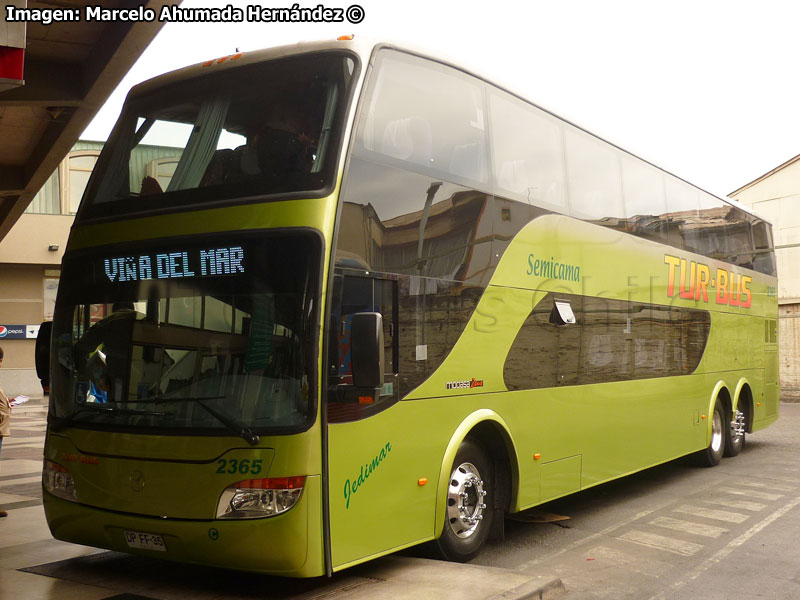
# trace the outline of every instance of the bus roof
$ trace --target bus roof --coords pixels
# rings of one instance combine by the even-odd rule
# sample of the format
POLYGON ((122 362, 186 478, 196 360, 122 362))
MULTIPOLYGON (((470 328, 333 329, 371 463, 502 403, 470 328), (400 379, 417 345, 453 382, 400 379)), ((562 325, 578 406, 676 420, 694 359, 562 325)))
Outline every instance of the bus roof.
POLYGON ((376 44, 363 41, 349 40, 321 40, 274 47, 245 52, 239 52, 226 56, 211 59, 154 77, 136 85, 130 90, 129 97, 147 93, 165 86, 203 76, 269 60, 312 52, 338 50, 349 50, 367 60, 371 50, 376 44))

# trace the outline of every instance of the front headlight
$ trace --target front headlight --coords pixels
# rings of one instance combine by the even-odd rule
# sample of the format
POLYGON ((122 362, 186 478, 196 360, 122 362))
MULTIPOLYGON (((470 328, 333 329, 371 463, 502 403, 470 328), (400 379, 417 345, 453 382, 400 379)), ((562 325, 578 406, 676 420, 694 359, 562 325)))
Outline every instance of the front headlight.
POLYGON ((216 517, 228 519, 242 519, 267 517, 276 515, 286 512, 296 504, 301 496, 305 481, 305 476, 262 479, 251 479, 238 482, 228 487, 222 492, 218 505, 216 517))
POLYGON ((43 473, 43 484, 45 489, 50 493, 61 498, 72 501, 78 501, 73 478, 66 468, 56 463, 49 460, 44 460, 43 473))

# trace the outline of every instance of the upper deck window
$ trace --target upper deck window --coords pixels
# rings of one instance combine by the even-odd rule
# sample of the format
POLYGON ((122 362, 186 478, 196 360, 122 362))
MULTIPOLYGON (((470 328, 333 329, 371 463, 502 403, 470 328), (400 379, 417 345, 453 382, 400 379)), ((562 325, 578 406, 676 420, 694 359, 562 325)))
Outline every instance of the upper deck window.
POLYGON ((370 82, 357 136, 356 154, 373 160, 450 180, 487 186, 488 178, 487 126, 483 83, 451 67, 393 50, 383 50, 376 55, 375 75, 370 82))
POLYGON ((335 168, 350 83, 354 78, 355 60, 347 54, 323 52, 275 60, 209 74, 196 79, 173 84, 129 100, 111 138, 100 159, 78 219, 154 210, 235 198, 294 193, 313 195, 324 191, 335 179, 335 168))

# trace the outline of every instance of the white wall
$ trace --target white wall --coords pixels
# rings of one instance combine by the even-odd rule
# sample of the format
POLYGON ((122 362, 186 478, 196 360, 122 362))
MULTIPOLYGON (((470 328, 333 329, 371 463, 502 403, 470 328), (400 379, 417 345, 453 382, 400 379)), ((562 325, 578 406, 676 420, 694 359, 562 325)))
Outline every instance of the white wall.
POLYGON ((784 248, 776 251, 778 274, 780 361, 781 394, 783 399, 800 400, 800 155, 778 170, 735 194, 730 196, 752 209, 772 222, 776 246, 799 244, 794 248, 784 248))
POLYGON ((25 395, 31 397, 41 397, 43 393, 42 387, 34 369, 6 369, 5 367, 0 370, 0 387, 8 397, 13 397, 19 395, 25 395))

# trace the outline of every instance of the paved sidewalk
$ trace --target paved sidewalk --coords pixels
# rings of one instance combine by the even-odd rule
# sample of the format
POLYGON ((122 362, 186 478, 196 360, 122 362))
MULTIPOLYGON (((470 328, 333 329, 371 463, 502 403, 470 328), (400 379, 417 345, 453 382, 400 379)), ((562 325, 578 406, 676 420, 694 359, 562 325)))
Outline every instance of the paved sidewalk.
MULTIPOLYGON (((12 408, 11 435, 4 438, 0 458, 0 507, 6 510, 16 510, 31 507, 41 506, 41 484, 42 454, 46 426, 47 400, 42 397, 33 397, 27 403, 12 408)), ((0 545, 4 545, 6 535, 0 537, 0 545)))
POLYGON ((4 440, 0 460, 0 507, 9 512, 9 516, 0 519, 0 599, 23 598, 27 600, 96 600, 116 598, 173 600, 262 598, 389 599, 425 599, 438 600, 459 596, 477 599, 552 598, 563 594, 563 586, 558 578, 536 577, 518 571, 400 556, 389 556, 343 572, 330 579, 292 580, 151 560, 65 543, 52 539, 44 518, 41 485, 42 454, 46 423, 47 399, 38 397, 12 411, 12 435, 4 440))

